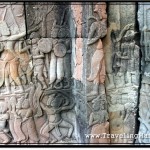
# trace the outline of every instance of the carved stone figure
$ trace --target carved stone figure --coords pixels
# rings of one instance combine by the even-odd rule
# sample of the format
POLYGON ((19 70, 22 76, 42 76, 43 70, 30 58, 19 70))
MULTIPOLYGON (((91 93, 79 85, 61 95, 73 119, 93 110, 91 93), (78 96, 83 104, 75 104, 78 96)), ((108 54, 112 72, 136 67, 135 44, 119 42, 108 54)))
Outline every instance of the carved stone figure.
MULTIPOLYGON (((16 126, 18 127, 16 131, 17 133, 19 127, 21 132, 22 131, 23 136, 24 134, 24 140, 23 138, 21 142, 26 143, 38 143, 39 140, 38 137, 35 124, 33 116, 33 111, 29 103, 29 101, 27 98, 26 100, 24 96, 19 99, 18 100, 17 104, 16 105, 16 119, 19 118, 21 119, 21 123, 20 126, 16 126)), ((18 134, 19 138, 21 135, 19 134, 22 132, 19 133, 18 134)))
MULTIPOLYGON (((8 94, 11 93, 9 77, 10 75, 11 77, 18 86, 19 88, 19 90, 15 92, 23 92, 23 88, 19 75, 18 71, 19 61, 17 56, 14 50, 14 46, 16 42, 16 41, 25 36, 26 32, 18 33, 20 34, 10 36, 10 32, 8 27, 6 23, 7 22, 2 21, 0 24, 0 26, 4 28, 7 31, 3 33, 2 32, 3 38, 2 36, 3 40, 6 40, 5 45, 0 48, 2 48, 1 51, 3 51, 1 55, 1 62, 0 62, 3 67, 3 70, 2 68, 1 73, 0 86, 2 86, 5 80, 6 89, 7 87, 7 92, 4 94, 8 94)), ((34 29, 29 31, 29 33, 35 30, 37 30, 35 27, 34 29)), ((1 27, 1 32, 3 31, 1 27)))
POLYGON ((33 56, 33 62, 34 72, 34 76, 39 80, 42 85, 42 89, 46 89, 47 87, 44 77, 44 71, 43 73, 44 69, 44 59, 45 57, 43 51, 40 50, 39 45, 40 47, 39 41, 40 43, 40 37, 41 36, 37 37, 39 35, 35 36, 38 38, 34 38, 33 40, 33 38, 36 33, 32 33, 30 36, 30 37, 32 40, 28 43, 32 44, 31 52, 33 56))
POLYGON ((67 65, 64 60, 65 55, 70 51, 67 48, 69 43, 69 39, 67 39, 68 37, 69 32, 63 33, 63 30, 67 30, 68 32, 68 29, 66 29, 65 25, 57 25, 56 22, 54 22, 51 34, 54 39, 52 39, 53 46, 51 54, 50 63, 50 74, 49 78, 50 80, 49 84, 51 89, 54 84, 54 88, 59 89, 63 88, 62 87, 62 83, 60 82, 64 79, 65 75, 65 69, 64 65, 67 65))
POLYGON ((78 36, 77 37, 75 41, 75 49, 76 47, 75 54, 75 65, 73 77, 77 80, 81 81, 82 80, 83 66, 83 54, 82 49, 83 45, 82 32, 82 14, 83 16, 82 11, 83 11, 82 4, 77 3, 76 5, 76 3, 72 3, 71 8, 73 12, 72 12, 75 23, 76 31, 76 35, 74 36, 78 36))
MULTIPOLYGON (((109 122, 107 122, 108 118, 108 114, 106 108, 106 101, 101 100, 103 99, 97 98, 92 101, 93 105, 93 111, 90 115, 89 123, 89 127, 92 127, 91 132, 91 134, 100 134, 104 133, 108 134, 109 132, 109 122)), ((109 139, 104 137, 98 140, 94 139, 91 139, 90 143, 109 143, 109 139)))
POLYGON ((92 24, 90 28, 88 39, 88 45, 92 45, 92 44, 96 43, 96 51, 95 51, 91 61, 91 70, 90 75, 87 79, 88 81, 93 82, 96 87, 97 88, 93 91, 91 92, 94 92, 90 94, 94 95, 97 95, 98 91, 98 88, 99 84, 104 84, 105 78, 105 65, 104 58, 103 45, 101 39, 102 38, 106 35, 107 31, 107 27, 106 22, 107 18, 106 9, 106 3, 102 2, 98 3, 95 6, 94 13, 95 11, 98 15, 100 17, 93 23, 92 24), (95 37, 95 32, 97 32, 97 34, 95 37))
POLYGON ((130 55, 129 56, 130 52, 128 48, 128 44, 130 44, 125 42, 123 44, 121 41, 128 38, 124 37, 126 33, 133 25, 131 24, 127 25, 126 25, 120 33, 117 39, 115 36, 116 35, 112 36, 112 38, 114 45, 114 50, 115 52, 112 59, 113 59, 113 66, 112 66, 116 76, 116 80, 118 80, 118 84, 117 82, 116 85, 117 87, 121 87, 125 85, 125 75, 127 71, 127 67, 125 66, 127 66, 130 55))
POLYGON ((43 110, 46 111, 48 119, 48 123, 47 121, 46 124, 43 125, 40 131, 41 135, 45 137, 49 138, 49 132, 55 129, 56 133, 56 135, 53 135, 53 141, 51 141, 51 143, 56 142, 58 139, 59 138, 64 135, 61 134, 59 129, 60 127, 64 128, 68 128, 68 137, 71 137, 73 130, 74 129, 72 124, 65 119, 65 121, 61 116, 61 112, 64 111, 72 109, 74 105, 74 103, 70 104, 68 102, 68 98, 63 96, 59 94, 57 94, 52 100, 50 96, 50 98, 47 103, 47 105, 46 105, 43 103, 42 102, 40 103, 43 110))
POLYGON ((8 132, 9 132, 9 129, 7 125, 7 122, 9 118, 9 113, 8 115, 7 110, 6 103, 4 102, 0 102, 0 140, 2 140, 1 143, 6 143, 10 142, 11 138, 11 137, 8 132))

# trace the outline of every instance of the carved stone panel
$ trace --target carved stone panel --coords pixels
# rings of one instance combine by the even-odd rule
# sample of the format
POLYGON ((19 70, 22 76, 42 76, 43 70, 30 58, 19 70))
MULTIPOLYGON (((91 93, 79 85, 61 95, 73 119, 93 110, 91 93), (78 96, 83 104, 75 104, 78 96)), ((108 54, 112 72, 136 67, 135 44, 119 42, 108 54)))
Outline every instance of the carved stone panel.
POLYGON ((150 24, 149 20, 150 12, 150 3, 144 3, 126 2, 92 2, 0 2, 0 144, 59 144, 75 144, 79 143, 86 144, 117 144, 150 143, 149 138, 139 138, 135 141, 134 136, 129 136, 136 134, 149 134, 150 130, 149 119, 149 100, 150 54, 149 50, 150 46, 150 24), (120 138, 121 134, 124 137, 120 138))
POLYGON ((1 33, 0 40, 0 50, 1 54, 0 67, 0 112, 0 143, 16 143, 20 144, 27 143, 77 143, 75 132, 76 117, 74 112, 75 102, 71 90, 71 66, 70 62, 71 54, 71 44, 69 27, 66 20, 67 15, 68 5, 64 5, 65 9, 61 8, 63 15, 60 20, 60 15, 56 16, 52 14, 58 13, 60 6, 52 4, 48 5, 41 4, 37 5, 26 5, 26 15, 25 12, 23 3, 19 4, 14 3, 10 5, 5 5, 5 2, 0 8, 1 14, 0 29, 1 33), (53 22, 49 22, 52 15, 53 15, 53 22), (33 11, 34 8, 34 13, 31 15, 29 11, 33 11), (25 15, 29 16, 25 21, 25 15), (51 28, 50 30, 44 27, 46 26, 51 28), (28 8, 32 6, 32 9, 28 8), (25 22, 27 22, 27 28, 25 22), (54 35, 51 38, 50 35, 54 35))
MULTIPOLYGON (((86 79, 86 95, 87 99, 88 121, 88 129, 87 133, 89 133, 93 135, 96 134, 109 133, 109 125, 108 118, 109 120, 107 109, 107 103, 105 89, 105 84, 104 86, 106 72, 105 69, 105 56, 103 44, 102 40, 107 34, 107 14, 106 10, 107 6, 105 2, 101 2, 97 3, 93 3, 93 5, 89 5, 88 9, 89 11, 87 21, 89 32, 88 30, 88 35, 86 53, 86 65, 85 63, 86 69, 86 75, 85 73, 86 79)), ((109 138, 105 138, 103 137, 97 140, 95 136, 94 138, 90 139, 89 143, 110 143, 110 139, 109 138)))
POLYGON ((140 125, 138 134, 141 135, 145 135, 144 137, 140 137, 137 139, 137 143, 145 144, 150 142, 150 139, 145 136, 148 135, 149 135, 150 129, 149 121, 150 117, 149 110, 149 98, 150 100, 149 93, 149 88, 150 68, 149 70, 150 66, 149 60, 150 62, 149 56, 150 46, 149 48, 150 30, 149 22, 150 10, 150 3, 144 3, 144 6, 143 3, 139 3, 138 16, 139 27, 141 34, 141 38, 140 40, 142 56, 141 63, 141 69, 142 73, 141 82, 140 96, 139 113, 139 117, 140 125))
MULTIPOLYGON (((130 134, 134 134, 136 126, 136 119, 138 99, 139 75, 139 71, 140 58, 139 60, 140 53, 140 49, 137 42, 135 37, 137 36, 136 27, 135 22, 136 24, 135 16, 136 10, 135 3, 125 4, 118 3, 118 5, 113 3, 109 3, 108 20, 108 29, 107 36, 103 39, 105 53, 106 71, 106 89, 108 105, 109 116, 110 126, 110 134, 126 134, 126 136, 130 134)), ((117 138, 111 138, 111 143, 134 143, 134 138, 125 137, 121 139, 117 138)))

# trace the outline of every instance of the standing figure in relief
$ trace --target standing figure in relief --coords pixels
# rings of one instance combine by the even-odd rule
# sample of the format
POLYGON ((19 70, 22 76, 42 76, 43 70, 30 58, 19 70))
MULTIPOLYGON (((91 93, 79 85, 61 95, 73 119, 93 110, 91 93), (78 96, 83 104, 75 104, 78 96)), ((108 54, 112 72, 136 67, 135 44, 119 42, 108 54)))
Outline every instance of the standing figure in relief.
POLYGON ((94 13, 95 12, 99 15, 99 19, 96 20, 96 22, 92 23, 89 34, 88 39, 88 45, 91 45, 96 43, 96 51, 95 51, 91 61, 91 67, 90 76, 86 79, 89 81, 94 83, 95 84, 95 88, 90 95, 97 95, 98 93, 98 88, 99 84, 104 84, 105 78, 105 67, 104 54, 103 45, 101 39, 102 38, 106 35, 107 31, 107 27, 106 23, 107 19, 106 8, 106 3, 104 2, 100 2, 95 5, 94 13))
POLYGON ((137 62, 140 62, 138 61, 139 59, 139 48, 136 44, 134 40, 134 38, 137 32, 132 31, 134 30, 131 30, 127 31, 126 35, 125 35, 123 40, 126 42, 128 42, 128 50, 129 48, 128 53, 129 53, 128 56, 129 54, 128 62, 127 67, 128 65, 128 69, 126 73, 127 78, 128 82, 126 85, 126 86, 131 85, 134 83, 135 84, 137 84, 138 81, 136 76, 138 67, 137 62))
POLYGON ((18 113, 16 113, 19 118, 21 118, 21 123, 16 129, 16 133, 17 131, 19 136, 20 133, 17 129, 21 128, 20 129, 24 135, 25 139, 20 142, 27 143, 25 142, 32 143, 38 143, 39 140, 37 132, 36 127, 33 116, 33 110, 30 105, 29 103, 29 99, 26 99, 23 95, 19 100, 18 98, 18 103, 16 105, 17 110, 16 112, 18 113))
POLYGON ((65 57, 67 52, 68 54, 67 48, 69 44, 69 40, 70 41, 68 37, 69 37, 69 32, 65 25, 57 25, 55 20, 52 28, 51 37, 53 37, 52 41, 53 47, 51 52, 50 67, 50 73, 49 77, 50 81, 49 82, 50 88, 52 88, 53 84, 55 88, 60 89, 62 88, 62 82, 60 82, 64 79, 66 71, 65 70, 64 66, 66 65, 65 62, 65 57))
MULTIPOLYGON (((91 134, 100 134, 104 133, 108 134, 109 132, 109 122, 107 121, 108 119, 108 113, 106 109, 106 101, 102 100, 105 99, 103 96, 99 96, 99 97, 95 99, 91 102, 93 103, 92 109, 93 107, 93 111, 90 115, 89 123, 89 127, 92 127, 91 132, 91 134)), ((90 141, 90 143, 109 143, 109 138, 102 138, 98 139, 92 138, 90 141)))
POLYGON ((44 74, 44 70, 43 72, 44 68, 44 53, 40 51, 39 47, 38 49, 38 44, 40 36, 39 34, 35 32, 35 33, 33 32, 30 36, 31 40, 32 39, 29 44, 32 44, 31 52, 33 56, 33 64, 35 77, 37 77, 37 78, 40 82, 42 86, 42 89, 46 89, 47 87, 46 82, 45 84, 44 74), (32 38, 35 37, 35 34, 37 38, 32 38))
MULTIPOLYGON (((10 31, 5 21, 1 21, 0 24, 0 31, 2 35, 2 40, 5 41, 5 45, 1 45, 1 49, 0 51, 4 51, 1 54, 0 65, 2 69, 1 68, 0 75, 0 88, 3 84, 5 80, 5 84, 7 89, 6 95, 7 94, 11 93, 10 83, 9 79, 9 75, 12 78, 19 88, 19 90, 15 92, 17 92, 19 93, 24 91, 23 88, 19 75, 18 69, 19 63, 19 59, 16 54, 14 50, 15 42, 21 38, 23 38, 26 34, 26 32, 23 32, 16 35, 11 35, 10 31)), ((29 34, 31 32, 37 29, 35 28, 32 30, 28 31, 29 34)))
POLYGON ((42 102, 40 103, 42 108, 46 113, 47 114, 48 122, 47 122, 42 126, 40 131, 41 135, 47 138, 49 138, 49 132, 50 132, 55 129, 56 135, 52 135, 53 139, 54 140, 50 142, 52 143, 55 142, 60 138, 62 137, 62 133, 60 132, 60 128, 68 128, 68 138, 70 138, 74 129, 73 125, 68 121, 67 122, 67 118, 64 120, 61 115, 61 112, 67 110, 69 110, 73 108, 75 104, 73 102, 70 106, 68 100, 68 98, 63 96, 59 94, 56 96, 51 100, 49 105, 46 105, 43 103, 42 102))
POLYGON ((10 142, 10 137, 8 133, 9 132, 9 128, 7 126, 7 120, 9 119, 9 115, 6 111, 6 106, 5 102, 0 102, 0 142, 2 139, 2 143, 6 143, 10 142))
POLYGON ((33 70, 31 57, 29 53, 29 49, 31 49, 31 45, 26 46, 28 45, 26 45, 26 41, 19 41, 19 50, 17 51, 16 52, 20 59, 19 70, 20 77, 22 78, 22 82, 24 85, 28 83, 29 85, 32 81, 32 78, 33 70))

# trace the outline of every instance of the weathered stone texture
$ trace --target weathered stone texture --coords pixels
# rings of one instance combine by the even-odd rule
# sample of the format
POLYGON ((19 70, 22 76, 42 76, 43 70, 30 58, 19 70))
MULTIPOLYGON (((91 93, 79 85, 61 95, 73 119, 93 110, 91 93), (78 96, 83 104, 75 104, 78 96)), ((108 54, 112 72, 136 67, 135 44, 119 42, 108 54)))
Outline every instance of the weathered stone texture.
MULTIPOLYGON (((130 5, 126 5, 123 3, 118 3, 117 5, 113 3, 109 3, 108 20, 108 29, 107 36, 103 39, 104 46, 106 65, 106 90, 108 105, 109 116, 110 126, 110 134, 134 134, 136 126, 136 114, 137 114, 136 110, 138 103, 138 98, 139 76, 139 62, 140 60, 139 47, 135 38, 137 34, 135 27, 136 20, 135 16, 136 10, 135 3, 130 3, 130 5)), ((117 138, 112 138, 110 143, 133 143, 135 139, 125 138, 121 139, 117 138)))
MULTIPOLYGON (((149 12, 150 7, 150 3, 139 3, 138 16, 139 27, 141 34, 141 40, 140 40, 142 56, 141 61, 141 69, 142 73, 141 82, 140 96, 139 113, 139 117, 140 125, 138 134, 141 135, 143 134, 148 135, 150 131, 149 118, 150 117, 149 112, 149 81, 150 75, 149 77, 150 71, 150 65, 149 60, 150 62, 149 55, 149 39, 150 37, 149 32, 150 26, 149 22, 150 10, 149 12)), ((143 144, 148 143, 150 142, 149 138, 143 137, 144 138, 140 137, 137 140, 137 142, 143 144)))
MULTIPOLYGON (((0 5, 0 143, 5 144, 23 144, 27 143, 31 144, 48 143, 46 144, 59 143, 83 143, 114 144, 125 143, 132 144, 136 141, 133 137, 129 138, 129 134, 137 134, 138 126, 137 117, 139 112, 139 134, 148 134, 150 130, 149 123, 149 93, 150 59, 149 50, 150 46, 149 41, 150 24, 149 19, 150 7, 150 3, 144 4, 140 2, 138 8, 136 2, 63 2, 59 3, 55 2, 2 2, 0 5), (97 138, 96 135, 109 134, 127 135, 127 138, 109 137, 105 137, 97 138), (139 28, 141 35, 139 35, 137 19, 139 23, 139 28), (95 137, 89 136, 94 135, 95 137)), ((142 138, 138 138, 135 143, 148 143, 150 139, 142 138)))

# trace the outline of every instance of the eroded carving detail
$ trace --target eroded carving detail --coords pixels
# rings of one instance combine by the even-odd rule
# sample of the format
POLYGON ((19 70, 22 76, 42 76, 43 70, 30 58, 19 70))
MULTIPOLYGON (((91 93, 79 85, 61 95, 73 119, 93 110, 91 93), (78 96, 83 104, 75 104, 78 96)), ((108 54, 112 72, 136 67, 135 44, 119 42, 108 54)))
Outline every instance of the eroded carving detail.
MULTIPOLYGON (((106 92, 108 104, 108 108, 110 125, 110 134, 124 134, 128 135, 130 134, 134 134, 136 126, 135 117, 136 119, 138 96, 139 79, 140 75, 139 68, 139 64, 140 49, 135 38, 138 33, 136 32, 135 27, 135 19, 134 15, 130 21, 131 22, 126 22, 120 19, 123 18, 129 18, 130 13, 124 14, 123 11, 127 7, 129 7, 129 11, 135 11, 134 5, 116 5, 110 6, 109 13, 108 24, 109 24, 107 36, 103 39, 104 47, 106 51, 106 83, 105 81, 106 88, 106 92), (115 15, 117 14, 112 10, 116 9, 120 15, 115 15)), ((134 138, 125 137, 121 139, 117 138, 111 138, 111 143, 134 143, 134 138)))

